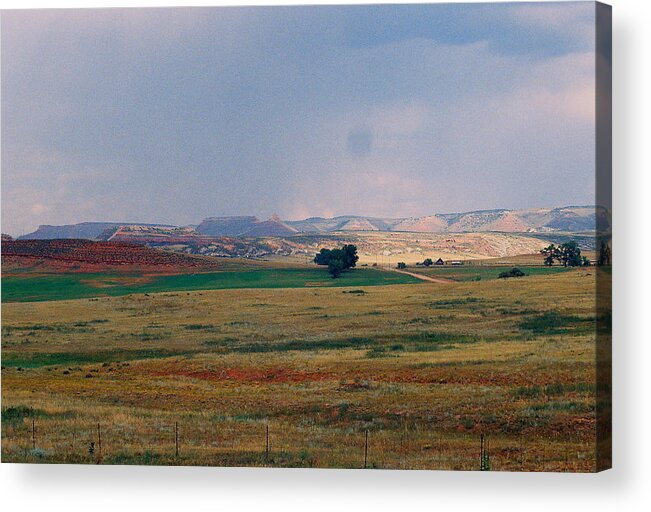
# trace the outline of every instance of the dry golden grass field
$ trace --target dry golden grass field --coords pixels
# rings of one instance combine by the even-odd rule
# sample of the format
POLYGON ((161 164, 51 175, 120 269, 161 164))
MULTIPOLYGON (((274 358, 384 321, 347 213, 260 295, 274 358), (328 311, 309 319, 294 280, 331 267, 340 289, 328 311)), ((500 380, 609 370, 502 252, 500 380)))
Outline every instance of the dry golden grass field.
POLYGON ((361 468, 479 470, 480 434, 485 434, 491 470, 560 471, 595 471, 595 457, 595 267, 509 279, 322 288, 234 289, 153 293, 53 301, 2 303, 2 461, 23 462, 361 468))

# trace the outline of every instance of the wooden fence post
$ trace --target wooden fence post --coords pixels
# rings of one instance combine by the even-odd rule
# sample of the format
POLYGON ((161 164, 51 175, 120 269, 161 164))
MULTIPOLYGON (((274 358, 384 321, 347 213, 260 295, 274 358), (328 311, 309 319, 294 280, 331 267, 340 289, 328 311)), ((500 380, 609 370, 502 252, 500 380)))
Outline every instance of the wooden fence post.
POLYGON ((34 450, 35 448, 35 420, 36 419, 32 418, 32 444, 34 450))
POLYGON ((179 453, 179 443, 178 426, 178 422, 179 421, 175 422, 175 455, 178 459, 179 453))
POLYGON ((269 447, 270 449, 269 442, 269 426, 267 422, 266 427, 266 435, 265 454, 265 461, 268 461, 269 457, 269 447))
POLYGON ((484 443, 484 437, 482 433, 480 436, 480 471, 483 470, 483 461, 484 443))
POLYGON ((480 434, 480 471, 490 471, 490 461, 489 446, 487 439, 485 444, 484 439, 484 434, 480 434))
POLYGON ((368 446, 368 429, 366 429, 365 432, 365 439, 364 458, 364 469, 368 468, 367 467, 368 446))
POLYGON ((98 442, 98 453, 100 460, 102 457, 102 446, 101 429, 99 421, 97 424, 98 442))

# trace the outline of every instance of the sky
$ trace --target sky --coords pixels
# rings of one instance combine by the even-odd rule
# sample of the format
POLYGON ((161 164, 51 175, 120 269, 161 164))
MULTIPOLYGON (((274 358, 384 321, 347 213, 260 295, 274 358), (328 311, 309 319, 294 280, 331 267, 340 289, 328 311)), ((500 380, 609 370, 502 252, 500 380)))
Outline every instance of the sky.
POLYGON ((595 19, 593 2, 352 6, 43 10, 3 11, 1 18, 1 159, 2 231, 15 235, 31 231, 41 224, 62 224, 89 221, 146 222, 182 225, 197 224, 206 216, 255 215, 263 219, 275 213, 286 219, 342 215, 406 217, 495 208, 527 208, 595 204, 595 19))

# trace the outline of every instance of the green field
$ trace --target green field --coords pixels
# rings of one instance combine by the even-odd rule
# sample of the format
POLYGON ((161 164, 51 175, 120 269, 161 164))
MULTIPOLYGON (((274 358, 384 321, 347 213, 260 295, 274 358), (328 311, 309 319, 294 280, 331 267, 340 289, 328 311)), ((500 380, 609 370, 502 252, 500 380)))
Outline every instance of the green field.
MULTIPOLYGON (((432 277, 439 277, 461 282, 470 281, 490 280, 497 279, 500 273, 509 270, 512 266, 487 266, 473 265, 471 266, 455 266, 445 267, 441 266, 423 267, 407 267, 408 271, 432 277)), ((534 276, 554 274, 571 270, 569 267, 555 266, 550 267, 544 266, 527 266, 519 265, 516 267, 521 270, 528 276, 534 276)))
POLYGON ((146 275, 135 273, 70 273, 43 275, 6 275, 2 280, 2 303, 34 301, 63 300, 104 296, 120 296, 136 293, 149 293, 169 291, 182 291, 249 288, 293 288, 316 287, 366 286, 419 283, 419 280, 407 275, 371 269, 356 269, 336 279, 332 279, 325 268, 281 268, 189 274, 163 275, 146 275))

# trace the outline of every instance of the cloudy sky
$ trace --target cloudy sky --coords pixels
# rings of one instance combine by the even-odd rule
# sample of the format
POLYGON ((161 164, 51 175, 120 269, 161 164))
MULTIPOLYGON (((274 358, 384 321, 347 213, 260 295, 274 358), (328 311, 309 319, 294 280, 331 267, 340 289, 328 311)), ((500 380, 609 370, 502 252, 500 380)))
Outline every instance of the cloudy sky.
POLYGON ((205 8, 15 11, 2 13, 2 231, 20 235, 42 224, 74 223, 87 220, 198 223, 205 216, 249 214, 266 217, 275 212, 285 219, 350 214, 398 217, 480 209, 594 204, 594 38, 594 3, 578 3, 242 8, 205 8))

